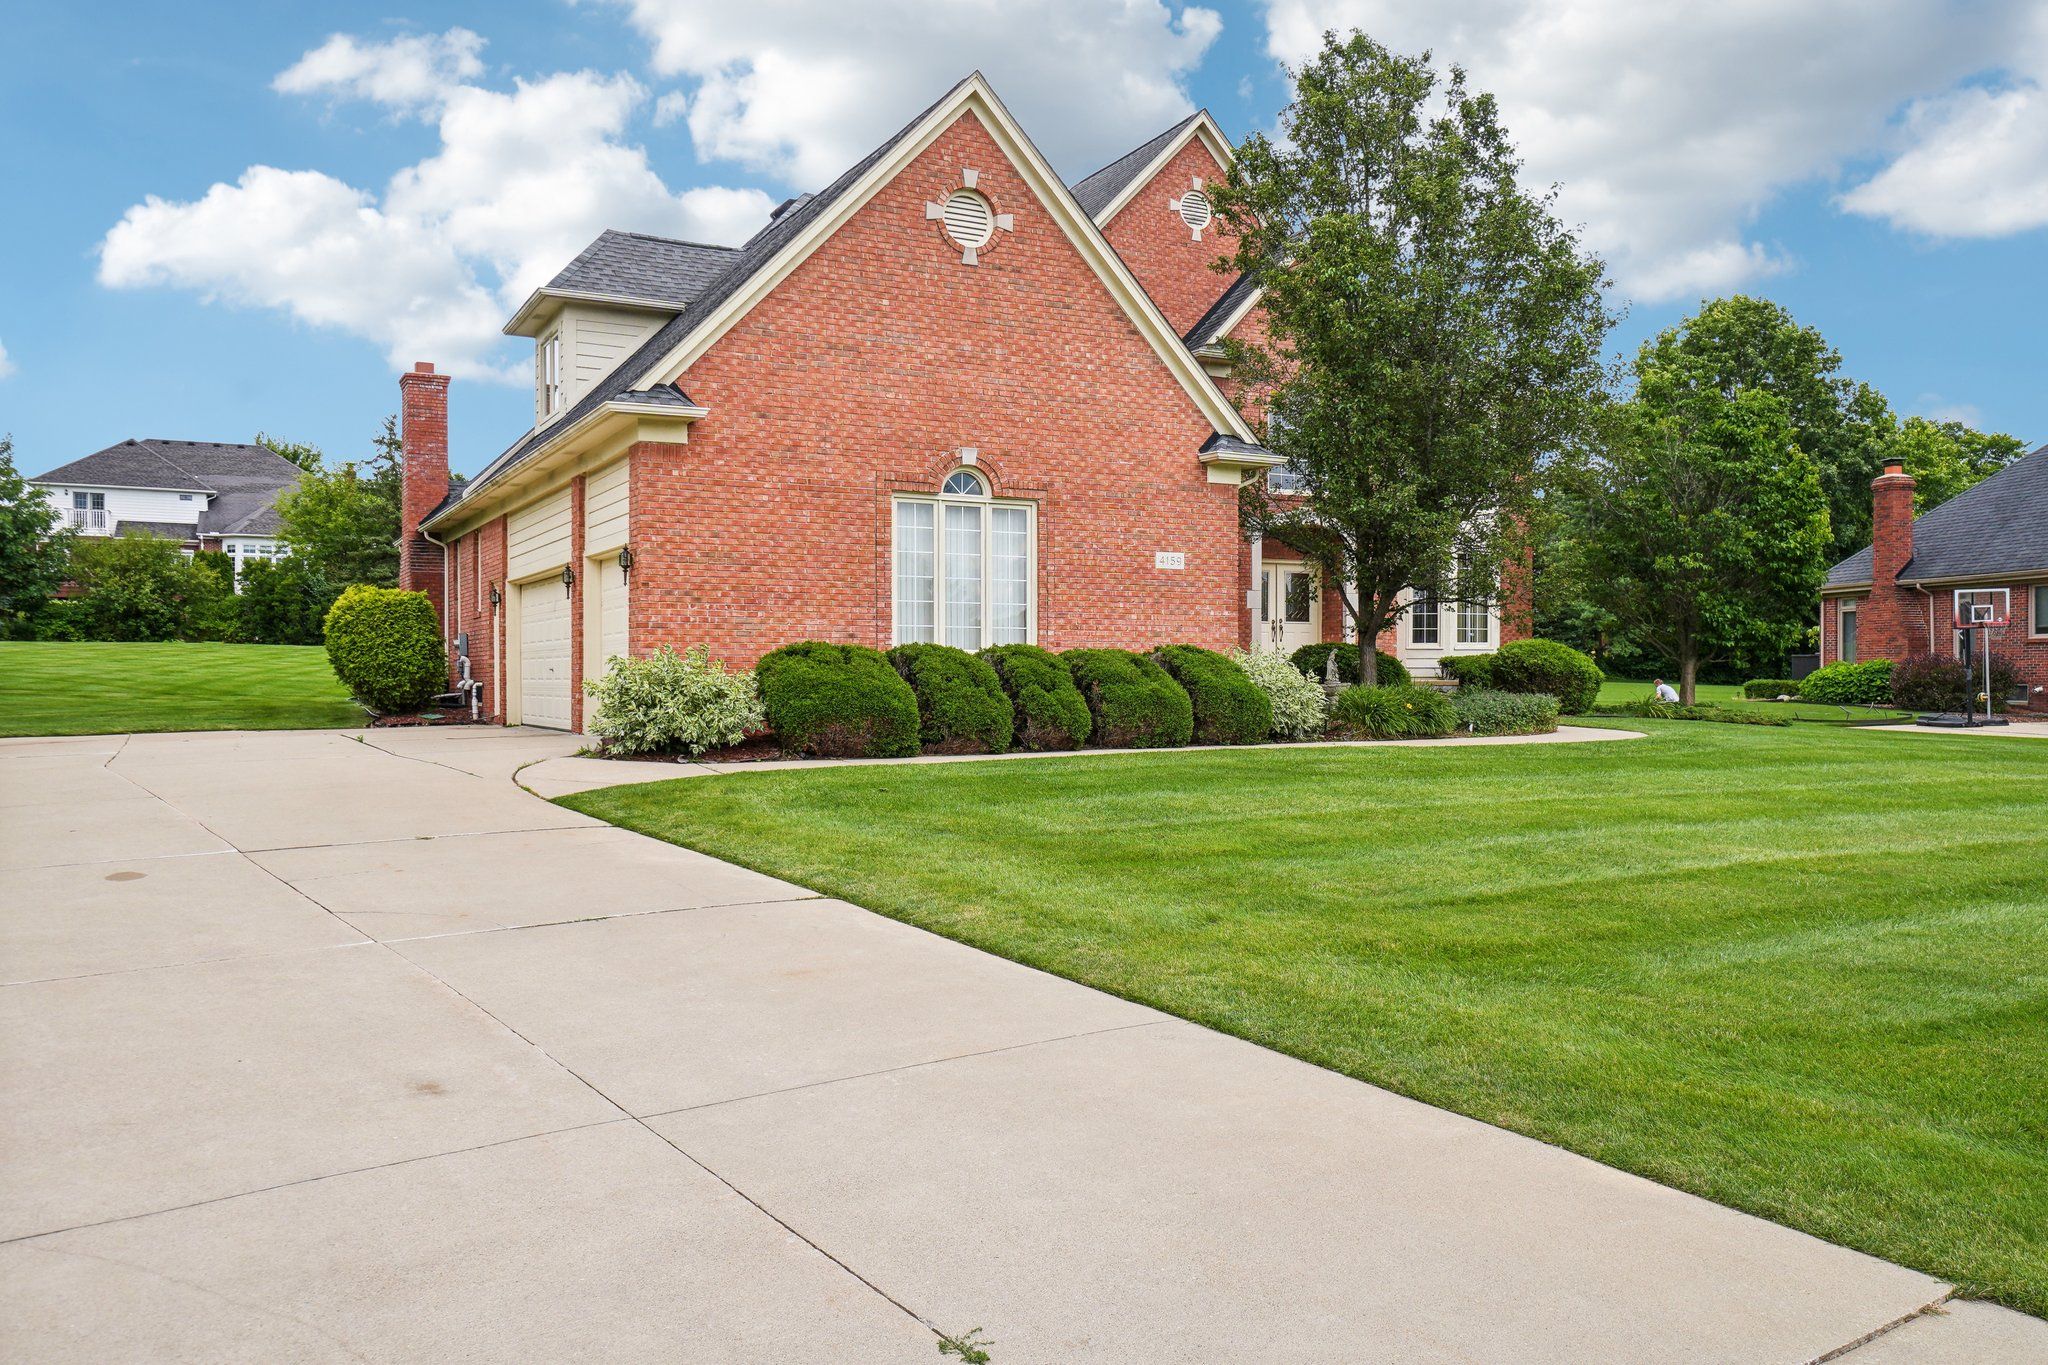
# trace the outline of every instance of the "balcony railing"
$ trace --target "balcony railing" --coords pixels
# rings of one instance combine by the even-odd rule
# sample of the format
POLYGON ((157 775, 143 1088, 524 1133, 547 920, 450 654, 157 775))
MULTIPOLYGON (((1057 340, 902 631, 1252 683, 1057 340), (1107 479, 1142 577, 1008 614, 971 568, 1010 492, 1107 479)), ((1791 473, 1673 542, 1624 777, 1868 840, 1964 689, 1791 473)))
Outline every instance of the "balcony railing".
POLYGON ((67 518, 70 526, 88 534, 105 532, 108 528, 108 512, 104 509, 74 509, 67 510, 67 518))

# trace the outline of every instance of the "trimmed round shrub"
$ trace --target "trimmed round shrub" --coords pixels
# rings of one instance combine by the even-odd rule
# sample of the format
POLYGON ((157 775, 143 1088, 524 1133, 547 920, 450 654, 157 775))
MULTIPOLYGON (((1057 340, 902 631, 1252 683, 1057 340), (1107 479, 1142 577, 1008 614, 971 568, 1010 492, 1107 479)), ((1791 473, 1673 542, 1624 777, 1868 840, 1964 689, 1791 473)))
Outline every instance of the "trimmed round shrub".
POLYGON ((1743 695, 1749 699, 1774 700, 1781 696, 1795 697, 1799 695, 1799 681, 1788 679, 1755 679, 1743 683, 1743 695))
POLYGON ((623 754, 696 754, 741 743, 749 734, 765 729, 765 715, 754 676, 745 670, 731 671, 710 656, 707 646, 695 646, 682 655, 665 645, 646 657, 616 657, 603 676, 584 682, 584 690, 595 702, 586 715, 587 728, 607 751, 623 754))
POLYGON ((1272 713, 1271 735, 1279 740, 1301 740, 1319 737, 1325 729, 1328 711, 1328 699, 1321 685, 1303 674, 1288 657, 1274 652, 1235 650, 1228 656, 1266 696, 1272 713))
POLYGON ((1486 670, 1487 686, 1510 693, 1545 693, 1557 698, 1561 712, 1582 715, 1595 705, 1605 675, 1587 654, 1558 642, 1529 638, 1505 644, 1491 656, 1491 666, 1486 670))
POLYGON ((1187 692, 1192 708, 1196 744, 1262 744, 1270 739, 1273 720, 1272 706, 1263 690, 1246 675, 1244 670, 1223 654, 1189 644, 1163 647, 1153 656, 1159 664, 1187 692))
MULTIPOLYGON (((1985 688, 1960 659, 1922 653, 1895 663, 1888 679, 1889 703, 1899 709, 1929 712, 1959 712, 1972 709, 1981 715, 1984 704, 1976 698, 1985 688)), ((2012 659, 1994 651, 1990 665, 1990 693, 1993 709, 2003 711, 2017 681, 2017 670, 2012 659)), ((1972 661, 1975 672, 1982 672, 1982 655, 1972 661)))
POLYGON ((1889 659, 1852 663, 1838 662, 1819 669, 1799 682, 1799 699, 1823 704, 1877 706, 1886 704, 1891 698, 1890 680, 1894 665, 1889 659))
POLYGON ((931 643, 912 643, 893 648, 886 657, 913 690, 919 711, 921 742, 927 751, 938 753, 1000 753, 1009 749, 1013 732, 1012 706, 992 666, 984 660, 955 647, 931 643))
MULTIPOLYGON (((1291 660, 1297 669, 1319 683, 1324 679, 1327 659, 1333 653, 1338 657, 1338 681, 1349 684, 1361 683, 1359 646, 1354 643, 1319 643, 1301 647, 1293 652, 1291 660)), ((1382 651, 1375 650, 1377 661, 1377 677, 1379 686, 1407 685, 1411 680, 1409 672, 1399 660, 1382 651)))
POLYGON ((1336 700, 1331 713, 1331 732, 1347 738, 1393 739, 1449 736, 1458 726, 1458 716, 1447 696, 1434 688, 1413 685, 1371 686, 1360 685, 1346 689, 1336 700))
POLYGON ((1076 686, 1072 675, 1059 657, 1035 645, 1013 644, 988 647, 979 654, 992 666, 1012 709, 1014 747, 1034 751, 1070 750, 1085 746, 1094 727, 1088 704, 1076 686))
POLYGON ((1098 747, 1117 748, 1173 747, 1189 743, 1193 733, 1193 707, 1186 691, 1153 660, 1127 651, 1114 649, 1074 649, 1060 655, 1088 707, 1093 723, 1092 743, 1098 747))
POLYGON ((864 646, 808 641, 787 645, 761 658, 755 670, 768 725, 785 751, 824 757, 902 757, 918 753, 920 725, 916 695, 881 652, 864 646))
POLYGON ((1482 688, 1462 687, 1449 697, 1460 728, 1472 734, 1485 736, 1537 734, 1555 732, 1558 723, 1559 705, 1556 697, 1540 693, 1512 693, 1482 688))
POLYGON ((415 711, 449 687, 448 665, 433 607, 426 594, 359 584, 344 590, 327 612, 324 625, 324 644, 335 674, 359 704, 376 714, 400 714, 415 711))
POLYGON ((1465 688, 1482 689, 1493 689, 1492 676, 1494 653, 1444 656, 1438 660, 1439 671, 1465 688))

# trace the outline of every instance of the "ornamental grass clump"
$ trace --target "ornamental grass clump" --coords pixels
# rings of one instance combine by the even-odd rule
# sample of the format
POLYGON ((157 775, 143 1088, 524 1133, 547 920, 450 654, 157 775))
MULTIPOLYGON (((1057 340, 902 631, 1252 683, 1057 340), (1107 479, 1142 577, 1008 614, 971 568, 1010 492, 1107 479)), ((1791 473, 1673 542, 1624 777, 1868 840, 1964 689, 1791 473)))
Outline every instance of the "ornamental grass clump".
POLYGON ((1187 692, 1192 707, 1194 742, 1201 744, 1237 745, 1265 743, 1270 737, 1273 721, 1272 706, 1263 690, 1255 684, 1237 664, 1223 654, 1189 644, 1164 647, 1153 656, 1162 668, 1187 692))
POLYGON ((1087 743, 1093 727, 1089 707, 1060 657, 1036 645, 1012 644, 987 647, 979 655, 991 665, 1012 708, 1014 748, 1033 751, 1076 750, 1087 743))
POLYGON ((1391 739, 1445 737, 1458 727, 1458 716, 1447 696, 1436 689, 1417 685, 1361 686, 1346 689, 1338 697, 1331 711, 1331 732, 1343 738, 1391 739))
POLYGON ((1522 735, 1550 733, 1557 729, 1559 710, 1558 698, 1542 693, 1513 693, 1490 689, 1462 687, 1450 697, 1460 730, 1479 736, 1522 735))
POLYGON ((899 757, 915 755, 919 750, 920 722, 916 694, 880 651, 863 646, 807 641, 782 647, 761 658, 755 669, 768 724, 784 751, 820 757, 899 757))
POLYGON ((323 632, 326 651, 337 677, 361 706, 377 715, 414 712, 448 687, 448 665, 434 610, 426 594, 357 584, 342 593, 327 612, 323 632))
POLYGON ((604 752, 617 755, 656 754, 696 755, 711 749, 735 746, 766 727, 765 713, 754 674, 744 670, 729 670, 702 645, 681 654, 665 645, 645 657, 616 657, 601 677, 584 682, 584 691, 593 701, 585 724, 604 752))
POLYGON ((1118 649, 1073 649, 1061 655, 1092 716, 1094 746, 1110 748, 1174 747, 1189 743, 1193 734, 1193 707, 1186 691, 1153 660, 1118 649))
POLYGON ((893 648, 887 658, 913 690, 919 711, 921 741, 926 752, 947 754, 1000 753, 1010 749, 1013 731, 1013 709, 992 666, 985 660, 954 647, 931 643, 910 643, 893 648))
POLYGON ((1236 650, 1228 656, 1266 696, 1272 713, 1271 737, 1278 740, 1302 740, 1318 738, 1324 732, 1328 715, 1328 699, 1321 685, 1304 674, 1288 657, 1275 652, 1236 650))

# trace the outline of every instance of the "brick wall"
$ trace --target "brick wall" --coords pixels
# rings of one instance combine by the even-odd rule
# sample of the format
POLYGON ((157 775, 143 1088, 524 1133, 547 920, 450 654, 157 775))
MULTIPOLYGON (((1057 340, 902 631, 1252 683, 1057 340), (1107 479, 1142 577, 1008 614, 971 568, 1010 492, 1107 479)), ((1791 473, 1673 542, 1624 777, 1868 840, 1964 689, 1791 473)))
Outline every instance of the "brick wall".
POLYGON ((1199 240, 1170 204, 1188 190, 1196 176, 1208 186, 1223 178, 1224 170, 1200 139, 1194 137, 1129 200, 1104 229, 1104 234, 1179 334, 1185 334, 1223 293, 1233 277, 1210 269, 1213 262, 1234 252, 1235 238, 1223 231, 1220 219, 1204 229, 1199 240))
POLYGON ((633 452, 631 508, 633 649, 701 643, 739 664, 792 640, 812 637, 886 647, 891 638, 891 494, 934 491, 962 447, 974 447, 995 494, 1037 505, 1039 643, 1056 650, 1091 644, 1136 647, 1181 640, 1222 648, 1239 641, 1243 611, 1235 487, 1209 483, 1195 453, 1213 429, 973 117, 957 121, 679 379, 710 415, 693 425, 687 445, 641 444, 633 452), (999 234, 971 268, 923 209, 946 196, 971 166, 997 213, 1015 214, 1015 231, 999 234), (1183 552, 1184 570, 1154 568, 1158 550, 1183 552))
POLYGON ((507 548, 507 519, 500 517, 460 537, 449 547, 459 567, 460 585, 451 611, 454 631, 469 633, 472 676, 485 686, 485 715, 501 722, 506 714, 496 653, 500 645, 503 614, 510 604, 494 610, 489 599, 493 587, 503 595, 507 548))
MULTIPOLYGON (((1916 605, 1917 616, 1909 620, 1907 628, 1876 644, 1869 632, 1870 609, 1866 595, 1824 599, 1822 606, 1822 663, 1827 664, 1841 661, 1840 622, 1843 603, 1856 603, 1859 615, 1857 661, 1904 658, 1931 652, 1947 657, 1955 652, 1954 584, 1922 593, 1917 589, 1904 589, 1916 605)), ((1992 633, 1992 651, 2013 661, 2018 677, 2030 688, 2048 688, 2048 633, 2036 636, 2030 632, 2030 582, 2010 581, 1969 585, 1989 588, 2006 587, 2011 604, 2011 625, 1992 633)), ((2048 710, 2048 692, 2031 694, 2025 706, 2032 711, 2048 710)), ((1981 657, 1982 641, 1973 641, 1973 657, 1981 657)))

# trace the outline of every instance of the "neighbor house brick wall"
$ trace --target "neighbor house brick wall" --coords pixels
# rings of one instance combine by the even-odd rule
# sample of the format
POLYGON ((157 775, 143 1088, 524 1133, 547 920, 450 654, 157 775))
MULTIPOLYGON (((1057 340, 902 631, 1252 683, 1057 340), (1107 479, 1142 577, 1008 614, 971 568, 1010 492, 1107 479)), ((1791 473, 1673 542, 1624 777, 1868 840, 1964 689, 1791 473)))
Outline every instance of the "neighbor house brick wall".
MULTIPOLYGON (((2031 634, 2030 594, 2037 581, 2008 580, 1970 584, 1947 584, 1923 594, 1917 589, 1906 589, 1917 604, 1917 618, 1910 620, 1909 627, 1880 647, 1871 643, 1868 598, 1860 594, 1825 598, 1822 604, 1822 663, 1840 662, 1840 622, 1843 603, 1855 603, 1859 612, 1857 660, 1888 659, 1895 661, 1930 652, 1949 658, 1956 650, 1954 594, 1957 587, 2007 588, 2012 609, 2009 626, 1992 634, 1992 651, 2013 661, 2018 679, 2031 690, 2025 708, 2035 711, 2048 710, 2048 692, 2032 692, 2036 688, 2048 689, 2048 634, 2031 634)), ((1973 657, 1982 649, 1981 642, 1973 642, 1973 657)))
POLYGON ((1106 237, 1178 333, 1184 335, 1221 296, 1235 276, 1210 269, 1213 263, 1234 253, 1236 240, 1216 218, 1200 233, 1200 241, 1170 205, 1189 189, 1197 176, 1207 188, 1222 179, 1225 171, 1199 137, 1191 139, 1146 183, 1140 187, 1103 230, 1106 237))
POLYGON ((421 362, 400 377, 402 470, 399 587, 408 590, 426 592, 439 620, 446 621, 443 547, 427 539, 420 529, 421 522, 447 497, 449 478, 447 390, 450 377, 435 373, 432 364, 421 362))
POLYGON ((742 665, 789 641, 811 637, 885 647, 892 640, 891 494, 934 491, 962 447, 973 447, 997 497, 1031 501, 1038 510, 1037 640, 1053 650, 1085 645, 1141 647, 1179 640, 1221 648, 1239 641, 1243 611, 1235 486, 1209 483, 1196 452, 1214 429, 973 117, 955 122, 678 380, 707 412, 682 443, 637 445, 631 471, 632 647, 705 643, 720 657, 742 665), (970 268, 923 209, 958 187, 970 167, 997 212, 1016 215, 970 268), (1183 552, 1184 570, 1156 569, 1155 551, 1183 552))

